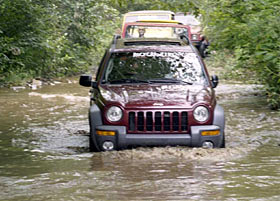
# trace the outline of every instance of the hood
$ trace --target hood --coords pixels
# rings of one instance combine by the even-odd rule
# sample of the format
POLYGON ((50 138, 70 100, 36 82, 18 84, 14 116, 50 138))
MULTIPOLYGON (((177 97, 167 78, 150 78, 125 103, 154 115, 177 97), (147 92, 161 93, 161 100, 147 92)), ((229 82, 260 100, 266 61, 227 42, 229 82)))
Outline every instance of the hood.
POLYGON ((213 91, 211 88, 200 85, 104 85, 100 87, 100 92, 104 100, 108 102, 116 102, 126 108, 145 107, 153 107, 168 108, 173 107, 179 108, 181 107, 186 108, 190 108, 198 102, 202 102, 206 103, 211 104, 213 95, 213 91))

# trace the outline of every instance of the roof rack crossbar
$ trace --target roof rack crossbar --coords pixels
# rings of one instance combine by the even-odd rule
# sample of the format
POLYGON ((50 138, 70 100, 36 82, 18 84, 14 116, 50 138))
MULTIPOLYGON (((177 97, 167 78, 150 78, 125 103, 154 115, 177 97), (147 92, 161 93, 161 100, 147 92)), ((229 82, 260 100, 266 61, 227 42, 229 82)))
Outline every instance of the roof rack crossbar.
POLYGON ((160 45, 170 45, 181 46, 181 43, 180 42, 170 41, 130 41, 128 42, 124 42, 124 45, 127 46, 135 46, 140 45, 138 46, 143 45, 147 46, 160 45))

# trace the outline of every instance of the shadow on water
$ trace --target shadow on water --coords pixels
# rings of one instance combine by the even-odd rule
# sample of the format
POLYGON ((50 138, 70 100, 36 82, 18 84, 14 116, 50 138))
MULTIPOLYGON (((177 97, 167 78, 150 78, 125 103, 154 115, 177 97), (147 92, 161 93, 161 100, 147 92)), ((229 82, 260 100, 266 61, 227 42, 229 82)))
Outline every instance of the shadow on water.
POLYGON ((224 107, 226 114, 226 137, 227 149, 210 149, 179 147, 163 147, 130 149, 116 152, 88 153, 88 126, 87 113, 89 105, 88 89, 80 87, 76 84, 62 84, 54 87, 48 86, 35 91, 23 90, 16 92, 6 89, 0 91, 0 137, 0 200, 241 200, 276 200, 280 199, 278 191, 280 187, 280 172, 279 168, 280 154, 279 126, 280 112, 269 110, 257 86, 236 84, 221 84, 217 89, 218 102, 224 107))

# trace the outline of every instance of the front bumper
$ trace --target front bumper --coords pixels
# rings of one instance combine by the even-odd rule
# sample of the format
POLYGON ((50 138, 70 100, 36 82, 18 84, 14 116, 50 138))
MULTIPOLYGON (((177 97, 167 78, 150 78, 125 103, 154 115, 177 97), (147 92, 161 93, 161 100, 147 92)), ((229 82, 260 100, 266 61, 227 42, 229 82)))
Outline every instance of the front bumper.
POLYGON ((198 50, 203 42, 206 48, 209 46, 209 42, 205 40, 203 41, 192 41, 192 43, 198 50))
POLYGON ((109 126, 103 125, 101 126, 96 126, 96 130, 101 131, 115 131, 115 136, 104 136, 96 134, 96 132, 92 133, 94 139, 101 150, 102 150, 102 144, 106 141, 110 141, 114 143, 116 149, 124 149, 130 146, 182 146, 197 147, 201 147, 203 142, 207 141, 211 141, 214 145, 214 147, 220 147, 223 137, 223 131, 220 127, 215 125, 197 126, 191 126, 191 134, 126 134, 126 127, 122 126, 109 126), (220 134, 212 136, 202 136, 201 133, 203 131, 213 131, 215 130, 221 130, 220 134))
POLYGON ((198 48, 199 48, 199 47, 201 43, 200 41, 191 41, 194 46, 198 48))

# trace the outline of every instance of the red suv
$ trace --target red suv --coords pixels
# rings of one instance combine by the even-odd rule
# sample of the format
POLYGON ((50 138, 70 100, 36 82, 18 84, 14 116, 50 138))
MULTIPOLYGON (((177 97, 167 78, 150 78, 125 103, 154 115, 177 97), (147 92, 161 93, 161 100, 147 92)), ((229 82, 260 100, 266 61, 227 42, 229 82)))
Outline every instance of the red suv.
POLYGON ((225 147, 225 137, 224 132, 225 118, 223 108, 217 104, 214 89, 218 83, 218 76, 209 77, 206 67, 194 46, 188 44, 187 40, 173 39, 153 39, 131 38, 125 39, 115 38, 114 42, 104 55, 94 81, 90 75, 81 75, 80 80, 80 85, 90 87, 91 96, 89 113, 90 135, 90 151, 105 151, 125 149, 130 147, 143 146, 180 146, 218 148, 225 147))

